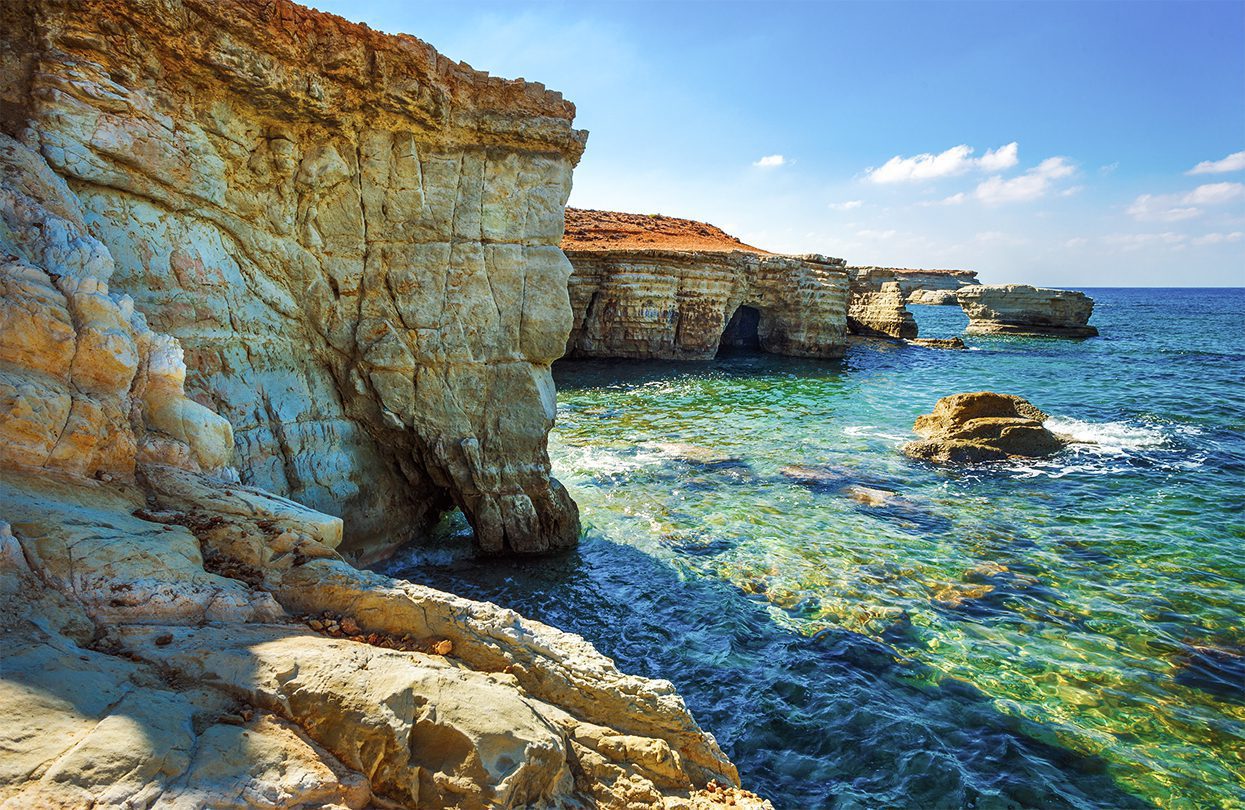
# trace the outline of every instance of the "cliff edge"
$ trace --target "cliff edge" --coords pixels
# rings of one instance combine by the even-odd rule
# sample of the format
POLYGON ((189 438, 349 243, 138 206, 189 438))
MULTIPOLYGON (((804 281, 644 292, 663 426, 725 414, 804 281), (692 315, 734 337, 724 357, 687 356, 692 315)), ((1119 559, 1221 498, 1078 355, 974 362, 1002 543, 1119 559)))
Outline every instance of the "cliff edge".
MULTIPOLYGON (((292 351, 311 327, 300 319, 314 297, 257 274, 261 264, 242 257, 231 268, 264 304, 290 304, 271 325, 290 358, 264 354, 272 345, 242 342, 211 315, 218 303, 249 305, 227 282, 200 297, 195 279, 216 278, 203 257, 221 261, 248 248, 277 248, 233 220, 228 207, 166 208, 188 189, 152 179, 115 153, 107 160, 48 131, 22 127, 22 142, 0 133, 0 645, 0 807, 303 808, 711 807, 768 805, 737 787, 737 774, 712 737, 700 730, 670 683, 625 675, 583 640, 503 609, 356 569, 337 552, 352 541, 341 520, 237 480, 235 448, 253 465, 262 432, 238 443, 230 421, 187 395, 188 370, 178 339, 152 328, 133 297, 113 288, 118 277, 199 342, 239 348, 234 362, 199 378, 221 380, 227 394, 256 383, 272 402, 302 401, 270 386, 283 377, 264 364, 310 362, 319 344, 292 351), (153 197, 87 181, 65 170, 82 159, 118 186, 141 187, 153 197), (167 292, 175 277, 187 285, 179 297, 148 296, 140 280, 167 292), (195 251, 199 264, 168 258, 177 250, 195 251), (213 254, 228 233, 232 249, 213 254)), ((71 73, 78 93, 99 93, 97 68, 80 65, 71 73)), ((100 7, 97 23, 111 38, 127 36, 100 7)), ((117 91, 94 100, 116 111, 129 102, 117 91)), ((54 109, 82 110, 50 90, 54 109)), ((177 139, 188 131, 172 126, 159 136, 177 139)), ((432 410, 428 423, 445 424, 445 415, 432 410)), ((363 273, 362 287, 383 279, 363 273)), ((165 13, 191 8, 164 3, 165 13)), ((265 412, 278 426, 282 410, 265 412)))
POLYGON ((458 505, 467 515, 482 553, 538 552, 573 545, 580 531, 576 507, 550 472, 545 443, 555 407, 549 364, 563 353, 572 317, 566 286, 572 268, 560 250, 564 205, 587 134, 573 129, 574 106, 540 84, 494 78, 448 59, 412 36, 391 36, 280 0, 81 1, 17 0, 0 5, 0 128, 40 154, 80 201, 88 230, 113 256, 110 289, 129 294, 157 331, 177 337, 186 352, 188 395, 230 421, 242 481, 343 517, 347 530, 343 551, 357 560, 373 559, 428 528, 445 509, 458 505))

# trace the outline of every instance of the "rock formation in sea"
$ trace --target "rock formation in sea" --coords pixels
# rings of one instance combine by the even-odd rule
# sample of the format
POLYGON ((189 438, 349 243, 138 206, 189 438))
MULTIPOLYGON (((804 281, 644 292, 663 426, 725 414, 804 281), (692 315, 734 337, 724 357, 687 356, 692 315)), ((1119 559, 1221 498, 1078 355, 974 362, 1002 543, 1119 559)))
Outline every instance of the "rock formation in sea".
POLYGON ((970 319, 966 332, 970 334, 1016 334, 1064 337, 1085 337, 1098 335, 1097 328, 1087 325, 1094 306, 1093 299, 1081 292, 1064 290, 1037 288, 1027 285, 979 285, 963 287, 957 291, 958 301, 970 319))
POLYGON ((571 321, 559 248, 561 206, 582 136, 570 129, 571 108, 536 85, 499 81, 450 62, 414 38, 390 37, 288 3, 210 0, 57 3, 21 0, 0 7, 0 479, 0 807, 488 807, 569 806, 698 808, 765 805, 737 787, 736 770, 667 682, 625 675, 583 640, 503 609, 352 567, 338 549, 379 548, 414 530, 453 499, 471 514, 485 550, 549 547, 574 530, 574 509, 549 477, 543 442, 554 404, 547 363, 560 353, 571 321), (345 509, 346 522, 253 484, 345 509))
POLYGON ((963 270, 888 268, 893 270, 907 301, 914 304, 953 305, 957 303, 953 294, 948 297, 945 293, 953 293, 961 287, 979 284, 977 271, 963 270))
POLYGON ((854 335, 908 339, 917 337, 918 327, 914 317, 906 306, 906 298, 894 268, 864 267, 848 267, 847 271, 850 279, 850 296, 848 304, 847 321, 850 332, 854 335))
POLYGON ((574 106, 538 83, 502 80, 448 60, 418 39, 386 35, 285 2, 179 0, 170 3, 18 0, 0 7, 3 128, 46 158, 80 200, 89 229, 114 257, 110 288, 130 294, 155 328, 179 338, 188 356, 187 391, 233 424, 242 480, 345 518, 349 554, 372 558, 427 528, 447 507, 461 506, 485 552, 537 552, 574 544, 579 526, 575 505, 550 474, 545 442, 555 411, 549 364, 563 353, 572 315, 565 287, 572 268, 560 250, 562 211, 587 134, 572 128, 574 106))
POLYGON ((769 353, 801 357, 834 358, 845 352, 847 281, 843 261, 818 255, 777 255, 754 248, 705 223, 670 217, 568 209, 566 233, 562 245, 574 268, 569 285, 574 318, 566 356, 644 359, 705 359, 714 357, 720 349, 757 349, 769 353))
POLYGON ((961 464, 1003 460, 1013 457, 1043 457, 1057 452, 1067 445, 1067 441, 1049 430, 1043 424, 1049 417, 1022 397, 988 392, 954 394, 938 400, 931 414, 918 416, 913 429, 922 439, 903 445, 902 452, 914 458, 941 464, 961 464))

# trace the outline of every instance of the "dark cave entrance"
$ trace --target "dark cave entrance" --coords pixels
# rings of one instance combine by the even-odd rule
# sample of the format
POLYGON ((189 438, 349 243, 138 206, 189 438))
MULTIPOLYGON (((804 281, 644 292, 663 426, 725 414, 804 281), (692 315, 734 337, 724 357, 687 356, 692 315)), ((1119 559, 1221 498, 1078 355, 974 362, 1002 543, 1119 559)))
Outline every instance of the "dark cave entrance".
POLYGON ((752 306, 740 305, 726 325, 719 342, 718 355, 734 353, 759 353, 761 349, 759 334, 760 311, 752 306))

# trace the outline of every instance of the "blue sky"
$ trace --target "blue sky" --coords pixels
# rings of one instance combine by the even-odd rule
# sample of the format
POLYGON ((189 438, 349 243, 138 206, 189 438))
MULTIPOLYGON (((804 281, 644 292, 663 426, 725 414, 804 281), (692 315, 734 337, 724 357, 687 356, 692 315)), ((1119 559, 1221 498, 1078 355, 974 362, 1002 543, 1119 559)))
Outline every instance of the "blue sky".
POLYGON ((410 0, 315 0, 314 6, 386 31, 413 33, 453 58, 500 76, 534 79, 563 93, 578 106, 577 125, 591 132, 570 204, 704 219, 768 250, 840 255, 851 263, 976 269, 987 282, 1025 282, 1062 286, 1245 286, 1245 2, 1042 2, 900 3, 414 2, 410 0))

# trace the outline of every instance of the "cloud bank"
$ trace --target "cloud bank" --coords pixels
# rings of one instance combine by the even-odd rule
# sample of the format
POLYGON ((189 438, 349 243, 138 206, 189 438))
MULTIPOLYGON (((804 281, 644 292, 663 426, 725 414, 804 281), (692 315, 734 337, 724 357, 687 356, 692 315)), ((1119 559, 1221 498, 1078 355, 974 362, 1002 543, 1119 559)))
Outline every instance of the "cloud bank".
POLYGON ((910 157, 894 156, 880 167, 867 169, 866 178, 874 183, 883 184, 924 181, 963 174, 971 170, 990 171, 1000 171, 1016 165, 1018 161, 1018 142, 1013 142, 994 150, 989 150, 979 158, 972 157, 974 149, 964 144, 952 147, 938 154, 925 153, 910 157))

